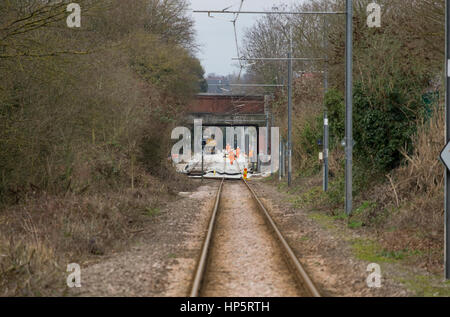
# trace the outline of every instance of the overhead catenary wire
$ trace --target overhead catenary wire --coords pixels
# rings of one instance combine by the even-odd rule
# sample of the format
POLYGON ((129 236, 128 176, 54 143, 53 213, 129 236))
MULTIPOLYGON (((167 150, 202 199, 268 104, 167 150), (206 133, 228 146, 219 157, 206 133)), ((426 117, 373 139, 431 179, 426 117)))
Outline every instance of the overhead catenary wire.
MULTIPOLYGON (((234 17, 232 20, 224 19, 220 19, 232 23, 233 25, 234 34, 236 51, 237 51, 237 56, 240 57, 240 51, 237 33, 236 23, 238 19, 243 6, 245 0, 241 0, 238 11, 233 11, 234 17)), ((233 6, 230 6, 220 11, 211 12, 207 12, 209 17, 218 19, 218 17, 212 16, 211 13, 220 13, 227 12, 228 9, 232 7, 233 6)), ((242 71, 245 67, 245 65, 243 65, 242 61, 239 61, 239 68, 240 68, 238 76, 238 80, 239 82, 242 72, 242 71)), ((197 11, 195 10, 192 12, 196 13, 197 11)))
MULTIPOLYGON (((237 33, 236 23, 239 17, 239 15, 241 11, 245 0, 241 0, 240 6, 238 11, 235 16, 234 20, 232 21, 234 30, 235 44, 236 46, 237 56, 240 57, 240 52, 237 33)), ((244 67, 242 63, 243 62, 239 60, 239 64, 240 68, 238 76, 238 82, 240 79, 240 75, 241 77, 242 70, 244 67)))
POLYGON ((346 12, 344 11, 333 11, 335 12, 329 11, 322 11, 324 12, 316 11, 289 12, 283 11, 232 11, 226 10, 222 11, 212 10, 195 10, 192 12, 197 13, 206 13, 211 14, 211 13, 234 14, 248 14, 265 15, 263 14, 270 15, 277 15, 275 14, 284 15, 319 15, 324 14, 335 15, 346 14, 346 12))

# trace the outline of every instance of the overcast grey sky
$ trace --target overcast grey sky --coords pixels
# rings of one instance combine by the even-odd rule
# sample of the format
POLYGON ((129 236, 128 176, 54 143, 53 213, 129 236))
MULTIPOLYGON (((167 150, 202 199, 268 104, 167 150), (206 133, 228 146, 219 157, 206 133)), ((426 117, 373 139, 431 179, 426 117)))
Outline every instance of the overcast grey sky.
MULTIPOLYGON (((197 32, 197 42, 201 45, 201 50, 198 55, 205 70, 206 74, 213 73, 225 75, 240 71, 238 65, 230 59, 237 56, 236 47, 234 37, 233 25, 230 21, 234 15, 217 14, 215 18, 211 18, 206 14, 197 14, 192 14, 195 23, 195 27, 197 32)), ((222 10, 230 6, 229 10, 238 10, 241 0, 190 0, 192 10, 222 10)), ((242 11, 249 10, 258 11, 269 10, 274 6, 279 6, 283 4, 303 3, 305 0, 245 0, 242 11)), ((239 44, 240 45, 245 29, 252 26, 259 15, 240 15, 237 24, 239 44)))

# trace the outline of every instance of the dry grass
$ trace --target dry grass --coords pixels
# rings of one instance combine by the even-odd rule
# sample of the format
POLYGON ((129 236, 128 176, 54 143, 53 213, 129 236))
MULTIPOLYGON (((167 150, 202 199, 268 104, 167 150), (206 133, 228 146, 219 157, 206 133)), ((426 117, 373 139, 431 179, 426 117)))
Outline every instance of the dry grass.
POLYGON ((439 155, 445 141, 444 133, 445 129, 444 119, 445 115, 441 107, 430 121, 420 124, 417 134, 414 141, 414 152, 410 155, 403 151, 407 164, 399 168, 392 173, 392 180, 390 194, 394 196, 397 206, 406 206, 410 213, 410 217, 400 217, 405 223, 412 223, 419 226, 430 234, 442 231, 443 215, 443 198, 444 176, 444 169, 442 164, 439 160, 439 155))
POLYGON ((67 264, 74 262, 80 263, 93 256, 103 255, 112 250, 117 250, 128 244, 133 235, 142 231, 147 223, 160 207, 167 197, 167 192, 158 189, 150 190, 142 188, 133 190, 112 191, 108 193, 80 195, 71 194, 64 197, 58 196, 45 196, 29 200, 20 205, 7 210, 2 218, 0 242, 0 283, 3 296, 35 296, 59 294, 64 285, 63 275, 67 264))
MULTIPOLYGON (((403 150, 403 154, 407 160, 407 164, 394 172, 394 176, 397 180, 395 184, 399 192, 403 195, 410 196, 410 194, 423 196, 423 202, 429 201, 431 197, 435 197, 442 192, 444 181, 443 167, 438 158, 441 150, 445 141, 445 134, 444 136, 445 126, 444 121, 445 115, 442 107, 429 122, 423 123, 419 126, 417 134, 414 141, 414 152, 410 156, 403 150)), ((442 213, 441 208, 434 209, 435 212, 442 213)))
POLYGON ((391 192, 397 193, 400 207, 400 211, 390 220, 400 228, 414 229, 411 239, 417 243, 416 249, 425 252, 427 259, 426 267, 433 271, 438 270, 443 263, 444 233, 444 197, 443 193, 444 183, 444 168, 438 157, 445 141, 445 114, 442 106, 435 114, 431 121, 420 124, 415 141, 415 149, 412 155, 404 154, 408 163, 394 172, 392 177, 396 180, 391 192))
POLYGON ((345 152, 343 147, 335 147, 330 151, 329 158, 329 168, 330 176, 335 176, 343 174, 344 170, 344 166, 343 163, 345 159, 345 152))
POLYGON ((403 152, 405 159, 405 164, 388 174, 384 183, 373 188, 363 195, 363 199, 375 202, 375 207, 365 212, 362 216, 365 223, 375 224, 383 245, 386 249, 395 251, 404 250, 411 250, 420 254, 418 264, 432 271, 440 271, 443 265, 444 229, 443 195, 444 179, 444 168, 438 158, 445 142, 444 133, 445 129, 444 118, 444 112, 441 107, 428 122, 418 123, 418 130, 414 140, 414 152, 410 153, 403 152))
POLYGON ((45 245, 35 241, 32 237, 27 242, 22 235, 9 236, 9 238, 2 232, 0 239, 0 286, 1 290, 0 295, 5 296, 21 295, 26 296, 34 295, 38 296, 50 294, 50 288, 62 283, 64 280, 62 274, 58 280, 58 266, 55 257, 54 251, 45 245))
POLYGON ((138 164, 134 171, 134 189, 131 188, 130 161, 124 158, 112 157, 109 162, 103 158, 88 164, 82 164, 83 170, 75 172, 83 174, 92 181, 101 178, 87 190, 68 191, 64 194, 51 194, 43 192, 29 193, 25 199, 16 205, 4 208, 0 213, 0 296, 62 296, 67 288, 65 284, 67 264, 75 262, 81 264, 85 261, 95 259, 114 250, 121 250, 130 243, 135 235, 143 231, 164 204, 173 199, 172 193, 193 186, 188 180, 181 181, 179 176, 168 177, 174 181, 163 181, 147 173, 138 164), (102 174, 106 170, 111 170, 111 166, 118 168, 116 176, 110 180, 102 174))

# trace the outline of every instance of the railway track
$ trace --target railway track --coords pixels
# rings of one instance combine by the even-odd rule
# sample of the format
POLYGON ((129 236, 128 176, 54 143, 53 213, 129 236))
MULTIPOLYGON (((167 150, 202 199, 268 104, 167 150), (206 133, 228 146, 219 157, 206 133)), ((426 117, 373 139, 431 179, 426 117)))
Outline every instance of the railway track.
POLYGON ((300 263, 265 207, 251 186, 245 180, 229 181, 222 179, 218 188, 206 235, 189 294, 192 297, 206 296, 210 297, 221 296, 227 297, 242 296, 254 297, 265 296, 271 297, 290 296, 320 297, 318 290, 300 263), (241 204, 245 208, 238 208, 241 204), (228 197, 234 195, 238 197, 228 197))

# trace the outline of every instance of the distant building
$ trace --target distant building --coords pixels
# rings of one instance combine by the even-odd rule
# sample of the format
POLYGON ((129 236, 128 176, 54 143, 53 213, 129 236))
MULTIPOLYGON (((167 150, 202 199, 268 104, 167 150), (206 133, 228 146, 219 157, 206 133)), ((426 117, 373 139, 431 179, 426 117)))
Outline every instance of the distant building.
POLYGON ((208 89, 207 92, 211 94, 229 94, 231 91, 230 81, 225 77, 221 76, 210 76, 206 78, 206 80, 208 85, 208 89))

